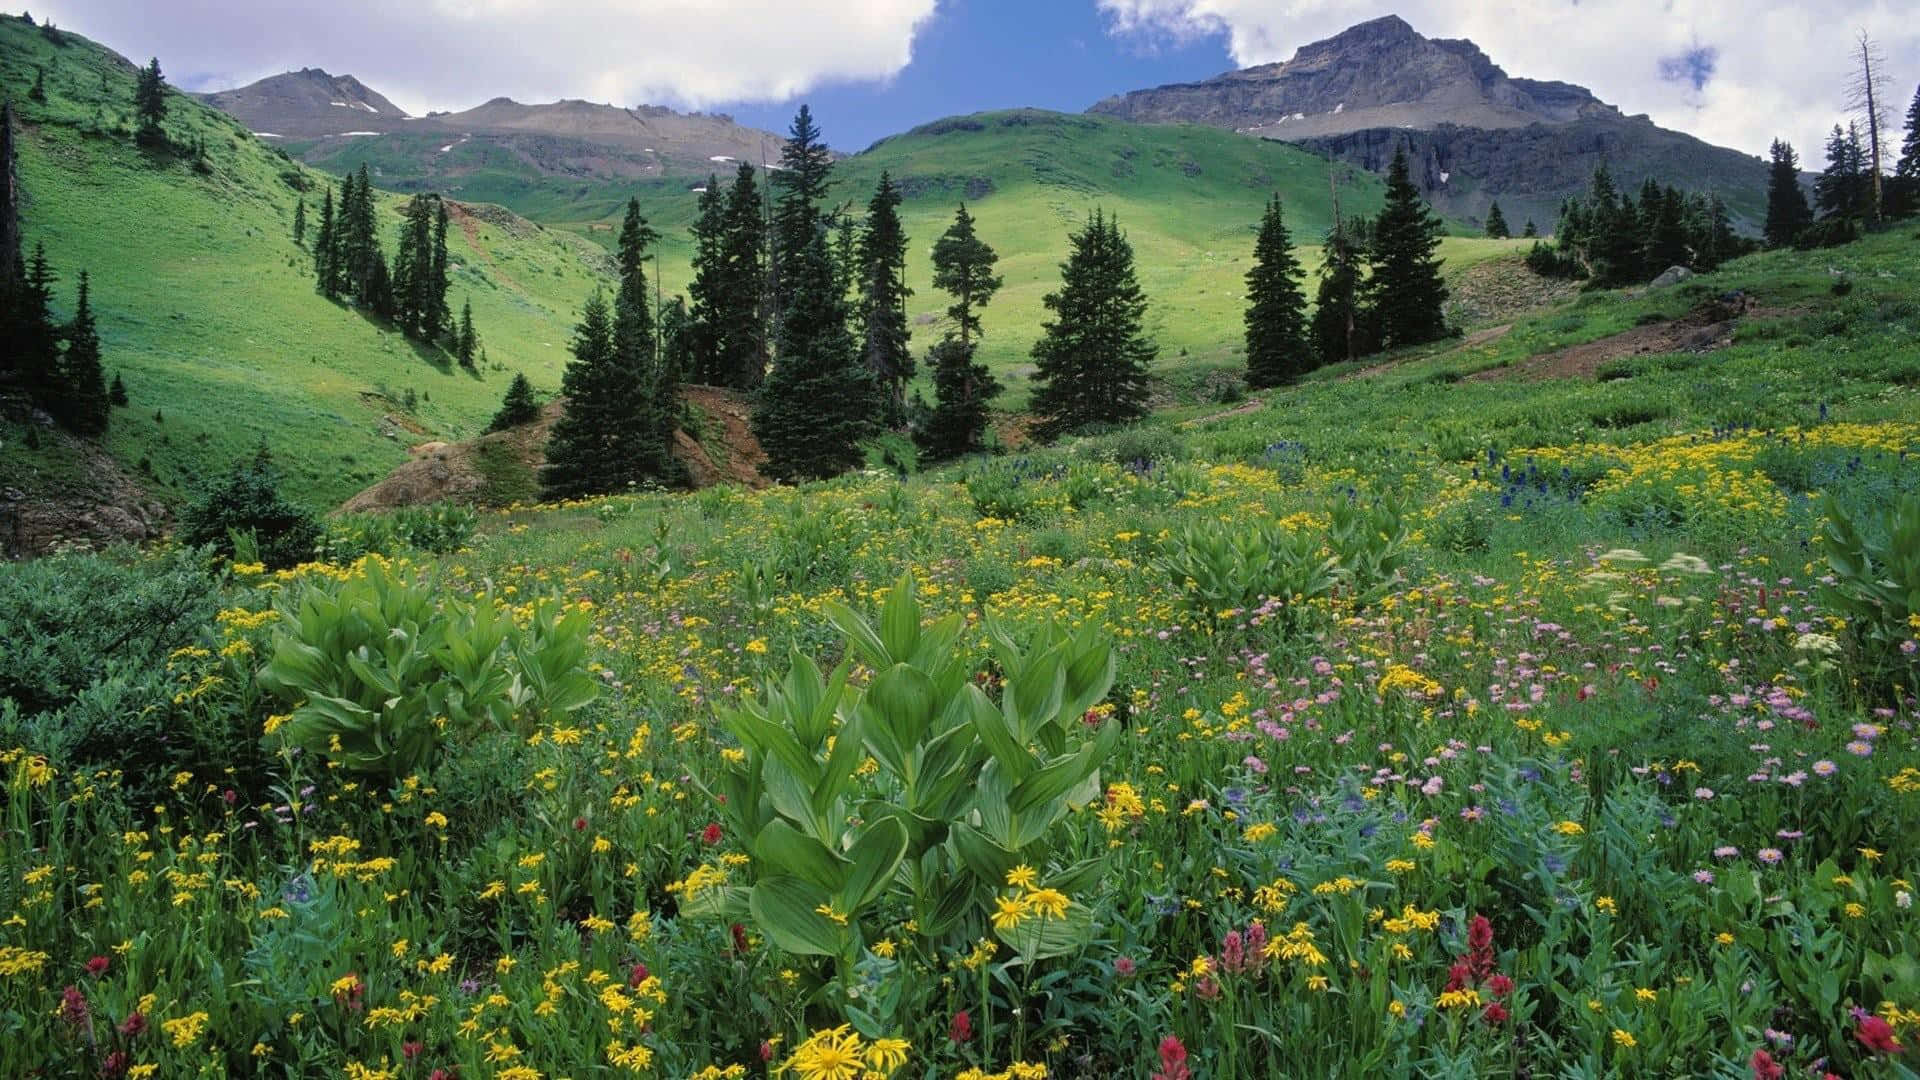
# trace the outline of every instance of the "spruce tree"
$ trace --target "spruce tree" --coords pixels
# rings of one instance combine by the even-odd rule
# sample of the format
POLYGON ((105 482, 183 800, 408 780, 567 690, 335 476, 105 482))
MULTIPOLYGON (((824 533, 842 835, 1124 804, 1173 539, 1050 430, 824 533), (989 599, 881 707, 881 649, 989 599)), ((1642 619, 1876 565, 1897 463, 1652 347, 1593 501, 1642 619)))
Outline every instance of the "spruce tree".
POLYGON ((659 237, 641 214, 637 198, 629 201, 617 243, 616 259, 620 273, 620 287, 615 297, 612 335, 613 361, 635 388, 628 435, 631 473, 643 479, 677 484, 683 480, 671 449, 680 414, 677 381, 663 378, 645 274, 646 249, 659 237))
POLYGON ((597 292, 587 302, 570 348, 574 357, 563 374, 562 394, 566 401, 565 411, 552 430, 540 479, 545 498, 574 498, 622 491, 642 478, 630 469, 636 423, 635 403, 642 392, 637 373, 615 361, 612 314, 603 296, 597 292))
POLYGON ((1671 267, 1694 267, 1694 259, 1687 232, 1685 199, 1676 188, 1669 186, 1649 200, 1643 200, 1643 207, 1652 206, 1646 213, 1652 220, 1648 241, 1648 258, 1643 265, 1650 271, 1660 273, 1671 267))
POLYGON ((376 210, 367 167, 364 163, 357 172, 348 176, 336 222, 345 289, 360 304, 382 317, 390 317, 396 312, 390 275, 378 241, 376 210))
POLYGON ((721 366, 726 375, 720 384, 747 390, 759 387, 765 377, 769 360, 767 257, 768 227, 753 166, 741 162, 721 215, 722 299, 719 308, 719 332, 722 345, 721 366))
POLYGON ((293 226, 293 234, 296 245, 304 246, 307 223, 306 205, 303 196, 297 200, 293 226))
POLYGON ((1448 334, 1443 309, 1448 294, 1440 275, 1441 260, 1436 257, 1442 224, 1428 210, 1411 181, 1404 143, 1397 151, 1388 169, 1386 203, 1375 223, 1371 257, 1370 289, 1372 320, 1378 327, 1383 348, 1399 348, 1437 340, 1448 334))
POLYGON ((83 269, 79 276, 75 315, 66 332, 67 345, 60 363, 58 375, 59 388, 53 411, 62 424, 77 434, 94 437, 105 431, 109 419, 111 404, 102 366, 100 344, 91 307, 89 276, 83 269))
POLYGON ((166 96, 167 85, 156 56, 137 76, 134 97, 134 105, 138 126, 137 138, 143 145, 156 146, 164 145, 166 141, 162 126, 168 111, 166 96))
POLYGON ((129 398, 124 383, 120 374, 117 372, 109 388, 109 400, 111 407, 122 408, 129 406, 129 398))
MULTIPOLYGON (((779 193, 773 216, 772 239, 773 252, 770 297, 776 335, 796 292, 814 291, 815 282, 789 282, 788 263, 806 260, 815 237, 823 233, 822 207, 829 184, 831 158, 808 108, 804 103, 798 110, 782 152, 780 170, 772 177, 772 185, 779 193)), ((831 257, 826 264, 831 276, 831 257)))
POLYGON ((235 554, 234 533, 251 533, 263 563, 270 569, 283 569, 311 559, 321 528, 310 513, 285 499, 280 492, 281 477, 263 440, 251 457, 238 460, 226 475, 210 482, 181 514, 178 539, 189 547, 210 545, 231 559, 235 554))
POLYGON ((444 198, 435 196, 436 203, 429 274, 429 286, 426 292, 428 307, 425 320, 429 325, 429 339, 437 339, 454 329, 450 308, 446 298, 450 286, 448 257, 446 240, 450 217, 449 206, 444 198))
POLYGON ((471 304, 469 299, 463 303, 463 309, 455 340, 455 349, 456 357, 461 365, 470 370, 474 370, 478 344, 477 337, 472 320, 471 304))
POLYGON ((1894 168, 1893 198, 1894 214, 1900 216, 1920 213, 1920 89, 1916 89, 1915 95, 1908 111, 1902 148, 1894 168))
POLYGON ((1523 238, 1537 238, 1539 234, 1535 223, 1530 217, 1525 223, 1524 229, 1522 234, 1523 238))
POLYGON ((406 335, 417 340, 431 340, 437 329, 432 323, 434 198, 425 194, 416 194, 407 204, 392 269, 395 318, 406 335))
POLYGON ((1767 247, 1778 248, 1791 246, 1813 218, 1799 179, 1799 161, 1793 147, 1783 140, 1775 139, 1771 145, 1767 205, 1763 234, 1767 247))
POLYGON ((1246 277, 1248 305, 1244 317, 1248 385, 1263 388, 1289 384, 1314 366, 1313 354, 1307 342, 1306 299, 1301 286, 1303 272, 1284 221, 1283 205, 1277 192, 1270 197, 1255 244, 1253 265, 1246 277))
POLYGON ((44 68, 36 68, 35 81, 28 95, 31 101, 44 104, 47 100, 45 85, 45 73, 44 68))
POLYGON ((1860 141, 1857 126, 1851 124, 1844 130, 1837 124, 1833 129, 1827 145, 1828 167, 1815 181, 1815 199, 1823 218, 1857 220, 1869 216, 1872 206, 1871 179, 1868 175, 1865 152, 1860 141))
POLYGON ((1315 353, 1323 365, 1348 362, 1374 351, 1361 302, 1365 288, 1364 273, 1364 252, 1349 225, 1337 218, 1323 245, 1323 253, 1310 334, 1315 353))
POLYGON ((1043 335, 1031 350, 1037 367, 1031 410, 1040 417, 1035 433, 1045 441, 1096 425, 1129 423, 1148 414, 1149 366, 1158 351, 1141 328, 1147 300, 1135 277, 1132 248, 1114 221, 1097 209, 1085 227, 1070 238, 1072 250, 1062 269, 1062 289, 1043 298, 1044 304, 1057 318, 1043 325, 1043 335))
POLYGON ((905 419, 905 384, 916 368, 910 351, 906 301, 913 294, 904 279, 908 240, 897 213, 902 198, 885 170, 867 209, 867 225, 858 242, 856 256, 859 267, 859 324, 863 333, 863 355, 874 379, 884 392, 887 423, 895 427, 905 419))
POLYGON ((953 223, 935 244, 932 255, 934 285, 950 294, 954 302, 946 310, 954 325, 928 353, 935 386, 935 405, 915 433, 916 443, 929 462, 946 460, 983 449, 989 402, 1003 390, 986 366, 974 360, 981 329, 978 310, 986 305, 1003 282, 993 271, 998 254, 975 234, 973 220, 962 203, 953 223))
POLYGON ((59 334, 51 314, 52 289, 58 279, 47 263, 43 243, 37 242, 32 259, 26 265, 15 294, 16 303, 12 311, 13 358, 21 384, 31 399, 53 412, 64 394, 59 365, 59 334))
POLYGON ((338 242, 332 189, 329 185, 324 195, 313 250, 317 290, 329 299, 337 299, 340 291, 337 257, 338 242))
POLYGON ((727 239, 726 204, 716 175, 711 176, 699 197, 695 219, 690 231, 693 239, 692 278, 687 290, 691 299, 686 343, 693 360, 687 375, 697 382, 712 385, 736 385, 726 359, 725 330, 727 325, 728 271, 725 252, 727 239))
POLYGON ((1491 204, 1485 224, 1485 233, 1489 238, 1505 239, 1511 236, 1510 228, 1496 200, 1491 204))
POLYGON ((792 482, 835 476, 859 465, 864 458, 859 443, 876 432, 880 398, 870 370, 862 363, 847 324, 846 306, 837 282, 824 229, 815 231, 804 249, 787 248, 781 257, 780 278, 786 297, 784 313, 776 325, 775 362, 761 387, 752 418, 753 431, 769 459, 762 471, 776 480, 792 482))
POLYGON ((517 372, 511 382, 499 409, 490 421, 487 432, 502 431, 528 423, 538 418, 540 411, 531 386, 524 374, 517 372))

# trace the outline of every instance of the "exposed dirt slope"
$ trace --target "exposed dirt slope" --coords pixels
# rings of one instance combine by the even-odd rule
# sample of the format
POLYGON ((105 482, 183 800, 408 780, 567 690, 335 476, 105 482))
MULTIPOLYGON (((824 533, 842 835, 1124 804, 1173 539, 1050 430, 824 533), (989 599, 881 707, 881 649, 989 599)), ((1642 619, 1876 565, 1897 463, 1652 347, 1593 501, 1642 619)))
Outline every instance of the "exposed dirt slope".
MULTIPOLYGON (((348 512, 371 512, 442 502, 502 505, 533 496, 551 428, 564 412, 562 402, 546 404, 538 420, 507 431, 490 433, 465 443, 429 442, 412 447, 409 459, 380 481, 348 500, 341 509, 348 512)), ((744 394, 721 388, 692 385, 684 389, 685 400, 704 417, 701 439, 684 430, 676 434, 675 456, 685 464, 697 488, 732 483, 758 488, 766 485, 757 468, 767 460, 750 428, 751 404, 744 394)))
MULTIPOLYGON (((98 548, 120 542, 139 543, 159 539, 170 526, 170 511, 97 443, 73 437, 48 422, 44 413, 34 411, 25 416, 40 446, 35 449, 0 447, 0 558, 33 558, 67 546, 98 548)), ((19 400, 0 399, 0 409, 27 413, 19 400)))

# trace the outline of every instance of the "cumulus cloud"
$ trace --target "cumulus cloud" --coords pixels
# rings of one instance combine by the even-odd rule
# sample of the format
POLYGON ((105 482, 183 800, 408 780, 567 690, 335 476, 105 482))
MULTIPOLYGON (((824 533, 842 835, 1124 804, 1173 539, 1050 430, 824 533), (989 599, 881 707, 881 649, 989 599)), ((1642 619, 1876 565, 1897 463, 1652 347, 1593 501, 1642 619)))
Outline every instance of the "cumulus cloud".
POLYGON ((1727 146, 1762 155, 1776 135, 1790 139, 1812 167, 1819 168, 1826 133, 1842 114, 1855 34, 1862 29, 1875 36, 1887 58, 1895 117, 1902 115, 1920 77, 1920 29, 1909 0, 1610 0, 1598 3, 1575 0, 1401 0, 1389 7, 1375 0, 1095 0, 1116 35, 1156 38, 1224 37, 1233 60, 1243 66, 1286 60, 1298 46, 1330 36, 1357 22, 1395 12, 1428 37, 1470 38, 1512 76, 1576 82, 1630 114, 1647 113, 1658 123, 1727 146))
POLYGON ((42 0, 33 11, 140 58, 158 54, 177 81, 194 89, 223 89, 288 69, 313 66, 355 75, 411 112, 466 108, 500 94, 533 103, 567 97, 625 105, 645 102, 698 108, 726 101, 782 101, 827 82, 887 80, 910 62, 916 32, 934 15, 937 0, 489 0, 166 0, 42 0))

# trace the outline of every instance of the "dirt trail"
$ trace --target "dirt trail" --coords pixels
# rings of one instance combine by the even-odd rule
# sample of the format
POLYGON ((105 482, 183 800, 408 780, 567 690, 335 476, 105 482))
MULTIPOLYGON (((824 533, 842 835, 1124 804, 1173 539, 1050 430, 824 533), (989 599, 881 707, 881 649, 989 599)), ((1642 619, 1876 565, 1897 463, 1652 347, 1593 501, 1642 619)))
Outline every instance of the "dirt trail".
MULTIPOLYGON (((1466 350, 1495 342, 1506 336, 1513 328, 1510 323, 1480 329, 1468 335, 1451 348, 1437 355, 1442 358, 1458 354, 1466 350)), ((1409 362, 1409 358, 1402 358, 1362 368, 1342 377, 1347 379, 1370 378, 1409 362)))
POLYGON ((1528 358, 1505 367, 1488 369, 1467 377, 1473 381, 1565 379, 1591 378, 1608 362, 1638 355, 1712 352, 1732 344, 1737 326, 1744 320, 1777 318, 1791 313, 1785 310, 1749 306, 1744 296, 1708 302, 1683 317, 1636 327, 1596 340, 1528 358))
POLYGON ((1253 398, 1229 410, 1202 417, 1191 419, 1181 423, 1180 427, 1193 427, 1251 413, 1263 407, 1264 403, 1263 399, 1253 398))
POLYGON ((467 208, 458 203, 448 200, 449 216, 459 224, 468 245, 494 276, 518 291, 525 292, 524 288, 509 274, 499 268, 488 251, 481 245, 478 235, 480 222, 467 208))

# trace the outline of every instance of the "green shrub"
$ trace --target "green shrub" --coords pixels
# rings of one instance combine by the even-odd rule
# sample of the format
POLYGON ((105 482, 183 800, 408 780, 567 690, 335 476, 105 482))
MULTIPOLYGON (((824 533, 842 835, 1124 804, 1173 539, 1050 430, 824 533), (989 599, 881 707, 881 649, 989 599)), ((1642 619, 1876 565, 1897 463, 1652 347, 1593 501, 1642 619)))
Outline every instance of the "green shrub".
POLYGON ((1185 589, 1190 606, 1204 615, 1217 616, 1225 610, 1241 611, 1258 606, 1264 598, 1273 598, 1292 608, 1331 594, 1339 582, 1337 557, 1323 553, 1321 538, 1311 532, 1291 530, 1272 520, 1224 522, 1209 519, 1189 522, 1166 542, 1156 565, 1176 587, 1185 589))
POLYGON ((122 549, 102 555, 64 554, 24 563, 0 564, 0 698, 14 698, 26 714, 59 708, 104 676, 114 662, 129 670, 158 666, 170 650, 192 642, 217 609, 217 583, 206 569, 204 553, 178 549, 160 555, 143 557, 122 549))
POLYGON ((286 624, 274 634, 271 658, 260 675, 264 685, 298 703, 280 731, 283 740, 349 769, 390 783, 431 768, 444 745, 496 731, 525 737, 543 720, 560 718, 592 701, 598 689, 585 664, 589 616, 587 610, 541 600, 523 628, 490 594, 464 600, 411 571, 385 569, 376 560, 358 576, 309 584, 281 609, 286 624))
POLYGON ((1909 679, 1920 671, 1920 661, 1913 652, 1903 651, 1920 638, 1920 552, 1920 495, 1908 494, 1880 512, 1853 516, 1830 495, 1824 506, 1827 519, 1822 535, 1822 548, 1834 579, 1829 589, 1829 604, 1848 617, 1850 629, 1878 674, 1892 676, 1903 671, 1909 679))
POLYGON ((385 513, 341 515, 328 522, 316 548, 318 556, 328 561, 345 564, 369 554, 391 555, 408 548, 435 554, 450 554, 464 547, 477 526, 478 516, 472 508, 451 504, 438 504, 424 507, 408 507, 385 513))
POLYGON ((181 514, 179 539, 192 546, 209 545, 232 559, 243 534, 251 534, 260 558, 270 568, 287 568, 311 559, 321 526, 308 511, 283 499, 279 491, 281 476, 263 442, 252 457, 235 463, 228 473, 205 487, 196 501, 181 514))

